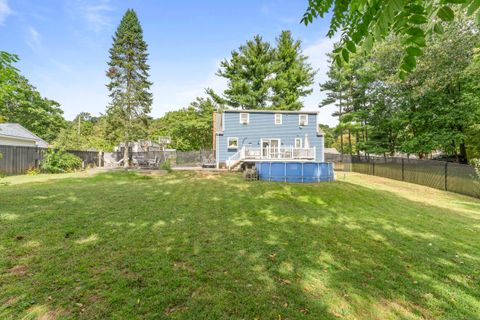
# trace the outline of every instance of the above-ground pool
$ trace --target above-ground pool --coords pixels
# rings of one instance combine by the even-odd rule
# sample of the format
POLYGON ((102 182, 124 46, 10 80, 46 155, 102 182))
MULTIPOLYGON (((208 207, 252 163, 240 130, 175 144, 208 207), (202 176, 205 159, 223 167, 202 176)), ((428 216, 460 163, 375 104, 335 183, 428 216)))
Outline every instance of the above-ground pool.
POLYGON ((334 176, 333 163, 317 162, 257 162, 255 166, 260 180, 276 181, 281 182, 293 182, 308 183, 324 181, 334 181, 334 176))

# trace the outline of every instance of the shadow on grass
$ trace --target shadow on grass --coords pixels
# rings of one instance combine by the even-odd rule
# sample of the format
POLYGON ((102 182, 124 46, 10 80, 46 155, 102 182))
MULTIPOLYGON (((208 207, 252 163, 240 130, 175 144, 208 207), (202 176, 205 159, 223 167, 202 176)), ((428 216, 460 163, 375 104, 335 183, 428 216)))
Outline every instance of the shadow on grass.
POLYGON ((2 221, 0 237, 5 259, 0 265, 0 283, 4 284, 4 294, 0 293, 0 316, 22 315, 34 304, 51 306, 50 310, 64 310, 73 318, 111 317, 172 318, 302 318, 306 319, 369 318, 460 318, 473 319, 480 313, 479 266, 480 239, 477 231, 465 228, 478 220, 457 215, 454 211, 424 205, 401 198, 387 191, 377 191, 342 182, 302 185, 242 181, 238 175, 202 175, 189 171, 155 179, 124 173, 108 173, 89 178, 65 180, 31 186, 10 187, 2 191, 8 200, 2 209, 17 218, 2 221), (19 264, 27 266, 26 276, 13 275, 3 272, 19 264), (2 308, 2 301, 23 295, 22 299, 12 306, 2 308), (20 233, 26 240, 41 246, 18 246, 20 233))

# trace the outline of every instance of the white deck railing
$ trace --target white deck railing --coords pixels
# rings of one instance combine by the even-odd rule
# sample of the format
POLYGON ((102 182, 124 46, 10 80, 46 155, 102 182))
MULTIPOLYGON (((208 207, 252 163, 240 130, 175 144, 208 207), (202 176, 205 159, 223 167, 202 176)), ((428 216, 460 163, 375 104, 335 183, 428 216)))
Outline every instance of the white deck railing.
POLYGON ((244 146, 236 153, 228 158, 227 163, 228 168, 232 168, 241 161, 266 161, 275 160, 280 161, 303 160, 309 160, 314 161, 316 158, 316 147, 308 148, 296 148, 292 146, 288 147, 269 147, 265 148, 257 147, 244 146))

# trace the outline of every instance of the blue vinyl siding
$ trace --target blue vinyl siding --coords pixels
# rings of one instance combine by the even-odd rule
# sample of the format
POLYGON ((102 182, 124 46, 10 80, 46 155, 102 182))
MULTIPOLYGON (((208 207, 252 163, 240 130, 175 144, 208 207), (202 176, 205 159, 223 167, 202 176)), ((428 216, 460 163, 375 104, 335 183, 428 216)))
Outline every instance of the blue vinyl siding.
POLYGON ((249 124, 240 124, 240 112, 224 112, 224 120, 223 133, 217 133, 217 161, 222 163, 244 146, 260 147, 260 138, 280 139, 282 147, 294 146, 295 142, 295 138, 302 138, 302 144, 307 133, 310 144, 310 147, 316 147, 316 161, 320 162, 324 162, 323 151, 323 137, 317 135, 317 114, 308 114, 308 126, 299 126, 299 114, 287 113, 282 113, 282 124, 275 125, 275 113, 261 113, 255 112, 249 113, 249 124), (238 137, 238 149, 227 149, 227 141, 229 137, 238 137))

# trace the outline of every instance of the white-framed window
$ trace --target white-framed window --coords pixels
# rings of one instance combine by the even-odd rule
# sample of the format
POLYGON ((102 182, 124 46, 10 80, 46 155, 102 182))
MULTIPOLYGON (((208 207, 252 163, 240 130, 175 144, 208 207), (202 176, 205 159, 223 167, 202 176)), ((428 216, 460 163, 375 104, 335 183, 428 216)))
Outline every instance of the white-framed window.
POLYGON ((295 148, 302 148, 302 138, 295 138, 295 148))
POLYGON ((227 141, 227 145, 228 149, 237 149, 238 147, 238 138, 236 137, 228 137, 227 141))
POLYGON ((239 116, 239 120, 240 124, 248 124, 249 122, 249 113, 240 113, 239 116))
POLYGON ((308 125, 308 115, 306 114, 299 114, 299 124, 300 126, 304 126, 308 125))
POLYGON ((274 120, 275 125, 279 125, 282 124, 282 114, 275 114, 274 117, 275 117, 274 120))

